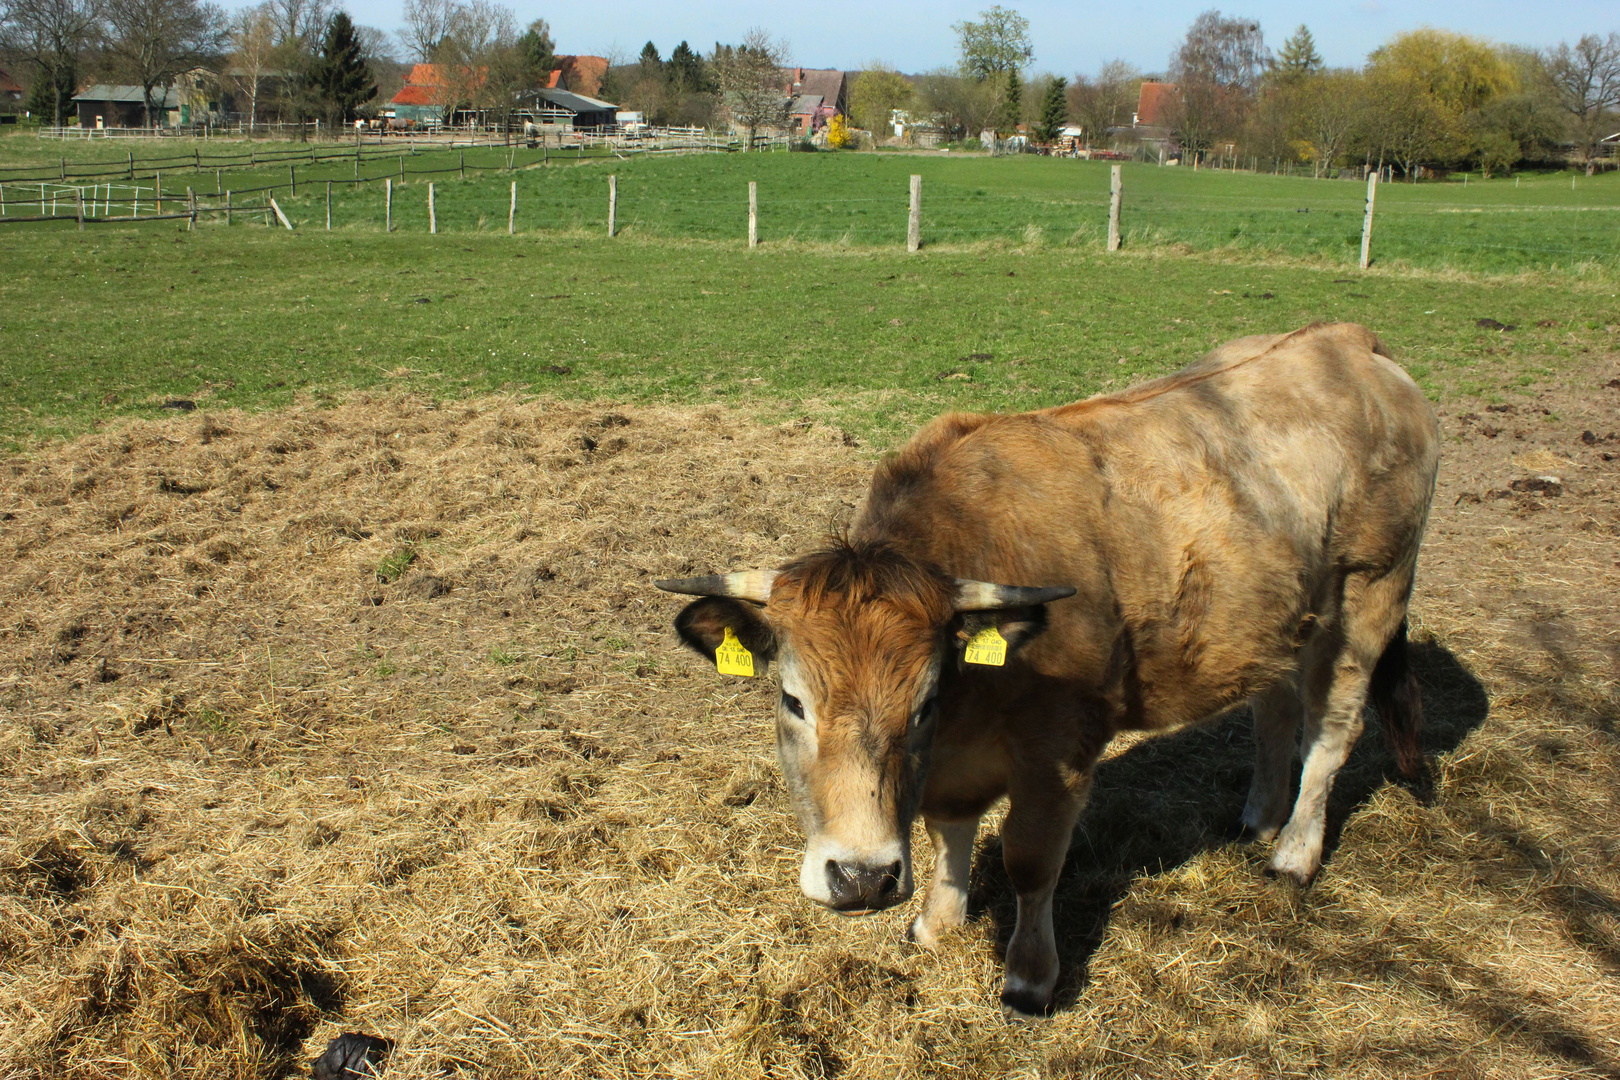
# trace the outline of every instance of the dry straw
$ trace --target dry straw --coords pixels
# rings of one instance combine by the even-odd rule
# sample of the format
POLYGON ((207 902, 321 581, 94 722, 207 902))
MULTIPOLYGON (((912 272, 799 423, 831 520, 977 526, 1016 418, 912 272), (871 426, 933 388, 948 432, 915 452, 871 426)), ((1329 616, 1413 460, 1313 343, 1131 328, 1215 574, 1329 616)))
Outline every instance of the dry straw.
POLYGON ((994 1004, 1011 903, 987 823, 971 923, 932 955, 905 946, 900 916, 845 921, 811 908, 794 887, 798 842, 770 759, 769 685, 723 678, 679 651, 668 628, 678 604, 649 587, 651 578, 774 564, 848 518, 871 464, 843 433, 805 421, 765 426, 730 412, 359 396, 338 407, 142 421, 3 464, 0 490, 0 1076, 277 1076, 303 1068, 340 1031, 362 1029, 397 1041, 388 1075, 595 1076, 1599 1076, 1620 1068, 1620 847, 1615 789, 1613 508, 1595 533, 1563 510, 1440 500, 1418 613, 1438 791, 1429 805, 1387 782, 1376 735, 1359 749, 1337 793, 1338 849, 1308 893, 1262 877, 1263 854, 1228 842, 1246 785, 1249 738, 1244 720, 1118 749, 1104 765, 1057 897, 1067 975, 1060 1014, 1037 1026, 1007 1026, 994 1004))

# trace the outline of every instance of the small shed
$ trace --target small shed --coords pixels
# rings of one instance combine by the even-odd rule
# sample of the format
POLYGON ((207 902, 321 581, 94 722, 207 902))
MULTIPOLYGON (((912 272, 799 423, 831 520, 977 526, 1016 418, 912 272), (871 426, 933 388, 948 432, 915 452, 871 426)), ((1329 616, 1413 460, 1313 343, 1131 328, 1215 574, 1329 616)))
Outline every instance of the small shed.
POLYGON ((610 129, 616 125, 620 106, 564 90, 541 88, 524 95, 524 104, 532 109, 535 119, 542 123, 563 125, 575 130, 592 129, 610 129))
POLYGON ((92 129, 167 126, 170 122, 182 125, 191 123, 190 102, 182 102, 182 96, 175 87, 154 88, 152 103, 155 115, 148 122, 143 91, 141 86, 96 84, 71 98, 76 107, 80 128, 92 129))

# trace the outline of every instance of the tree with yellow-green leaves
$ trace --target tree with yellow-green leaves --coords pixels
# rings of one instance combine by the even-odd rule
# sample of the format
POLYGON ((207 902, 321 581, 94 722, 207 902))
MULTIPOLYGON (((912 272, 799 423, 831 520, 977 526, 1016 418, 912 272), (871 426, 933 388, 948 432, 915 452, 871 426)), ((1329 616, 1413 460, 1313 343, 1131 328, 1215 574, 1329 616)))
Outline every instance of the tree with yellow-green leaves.
POLYGON ((1460 161, 1479 155, 1497 158, 1505 151, 1477 119, 1493 100, 1519 91, 1519 75, 1502 50, 1487 42, 1465 35, 1427 28, 1398 35, 1370 55, 1367 71, 1367 134, 1379 160, 1389 159, 1399 164, 1410 179, 1415 179, 1417 166, 1460 161))
POLYGON ((879 137, 890 134, 892 111, 906 108, 914 99, 915 94, 911 83, 891 67, 879 60, 868 64, 850 87, 849 100, 851 114, 857 125, 879 137))

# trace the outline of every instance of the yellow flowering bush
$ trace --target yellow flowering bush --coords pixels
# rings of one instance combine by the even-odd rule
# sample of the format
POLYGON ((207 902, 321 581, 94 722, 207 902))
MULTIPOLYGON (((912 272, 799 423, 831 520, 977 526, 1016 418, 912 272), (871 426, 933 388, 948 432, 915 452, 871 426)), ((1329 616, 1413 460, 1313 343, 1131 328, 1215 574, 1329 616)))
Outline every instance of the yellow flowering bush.
POLYGON ((841 149, 850 146, 854 141, 847 118, 842 114, 835 114, 829 121, 827 127, 827 143, 830 148, 841 149))

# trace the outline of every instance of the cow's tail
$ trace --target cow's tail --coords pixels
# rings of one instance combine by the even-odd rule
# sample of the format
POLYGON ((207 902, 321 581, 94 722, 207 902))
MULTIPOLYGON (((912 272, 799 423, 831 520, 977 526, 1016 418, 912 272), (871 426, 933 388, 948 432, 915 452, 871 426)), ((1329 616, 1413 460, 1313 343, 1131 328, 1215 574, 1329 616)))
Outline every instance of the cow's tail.
POLYGON ((1384 736, 1401 774, 1409 780, 1419 780, 1423 770, 1423 760, 1420 742, 1422 708, 1418 680, 1409 663, 1407 625, 1404 618, 1374 668, 1369 685, 1369 697, 1381 720, 1384 736))

